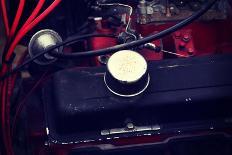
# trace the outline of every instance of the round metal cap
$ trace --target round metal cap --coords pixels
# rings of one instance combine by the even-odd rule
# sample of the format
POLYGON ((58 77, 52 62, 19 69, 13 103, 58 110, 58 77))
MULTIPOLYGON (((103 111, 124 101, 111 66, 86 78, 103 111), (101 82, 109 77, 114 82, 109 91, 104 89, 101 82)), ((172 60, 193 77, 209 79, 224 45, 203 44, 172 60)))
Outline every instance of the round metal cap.
POLYGON ((147 63, 143 56, 138 53, 134 51, 128 50, 123 50, 113 54, 109 59, 107 65, 107 71, 105 75, 105 83, 108 89, 113 93, 119 96, 128 97, 130 97, 138 95, 142 93, 147 87, 149 83, 150 79, 147 69, 148 68, 147 63))
MULTIPOLYGON (((29 43, 28 48, 29 54, 32 58, 33 57, 37 55, 50 47, 62 42, 62 39, 57 32, 54 31, 49 29, 45 29, 45 30, 38 31, 37 33, 33 35, 29 43)), ((52 63, 56 61, 57 59, 48 54, 45 54, 39 58, 33 61, 36 63, 40 65, 47 65, 52 63)), ((58 48, 53 51, 55 52, 59 52, 61 53, 63 49, 63 47, 58 48)))

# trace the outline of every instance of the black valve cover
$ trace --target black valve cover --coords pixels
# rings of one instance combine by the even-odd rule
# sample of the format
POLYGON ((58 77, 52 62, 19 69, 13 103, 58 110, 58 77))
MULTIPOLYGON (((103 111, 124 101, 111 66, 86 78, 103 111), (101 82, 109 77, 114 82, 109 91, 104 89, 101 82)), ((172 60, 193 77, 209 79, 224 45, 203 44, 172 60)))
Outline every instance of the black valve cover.
POLYGON ((149 72, 151 79, 150 85, 143 95, 132 98, 124 98, 113 95, 106 87, 103 79, 106 67, 86 68, 76 68, 60 71, 54 74, 48 81, 43 89, 43 94, 42 98, 45 105, 47 126, 49 137, 58 141, 78 141, 103 138, 100 131, 108 129, 125 127, 126 123, 131 122, 137 126, 143 126, 167 123, 184 122, 191 122, 203 120, 208 120, 225 118, 231 116, 232 92, 232 55, 217 56, 183 59, 177 59, 149 62, 149 72))

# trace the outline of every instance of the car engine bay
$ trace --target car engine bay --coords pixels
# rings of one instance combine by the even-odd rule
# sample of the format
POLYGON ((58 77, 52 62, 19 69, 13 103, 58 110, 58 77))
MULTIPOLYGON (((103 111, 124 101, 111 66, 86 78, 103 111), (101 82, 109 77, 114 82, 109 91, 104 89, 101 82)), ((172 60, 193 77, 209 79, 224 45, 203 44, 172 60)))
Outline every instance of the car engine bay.
POLYGON ((232 2, 228 0, 81 0, 19 0, 1 0, 1 21, 3 25, 5 42, 2 52, 0 78, 1 116, 0 155, 12 155, 16 154, 33 155, 125 155, 129 154, 184 155, 232 155, 232 8, 232 2))

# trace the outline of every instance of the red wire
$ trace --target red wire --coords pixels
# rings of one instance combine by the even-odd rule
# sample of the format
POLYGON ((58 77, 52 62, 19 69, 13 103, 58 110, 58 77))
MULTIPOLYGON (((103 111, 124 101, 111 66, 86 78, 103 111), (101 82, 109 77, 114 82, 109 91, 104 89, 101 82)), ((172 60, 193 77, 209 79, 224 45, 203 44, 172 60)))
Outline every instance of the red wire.
MULTIPOLYGON (((36 7, 28 19, 20 30, 17 34, 8 51, 6 54, 6 60, 9 60, 16 46, 23 36, 34 27, 50 13, 61 1, 62 0, 54 0, 54 2, 41 14, 35 19, 34 19, 37 15, 41 9, 45 1, 44 0, 40 0, 37 5, 36 7)), ((10 126, 9 122, 10 122, 9 112, 10 102, 9 100, 10 98, 12 88, 8 89, 7 82, 9 81, 5 81, 3 82, 2 93, 2 124, 4 141, 6 145, 7 154, 13 154, 13 150, 12 146, 10 130, 9 131, 10 126), (7 120, 6 121, 5 116, 7 116, 7 120), (7 122, 7 129, 5 126, 7 122)), ((9 33, 9 25, 6 12, 6 8, 4 9, 5 4, 5 0, 1 0, 2 12, 6 29, 7 36, 9 36, 7 40, 11 40, 11 37, 13 37, 15 33, 24 8, 25 0, 20 0, 20 3, 13 23, 12 28, 9 33)), ((2 73, 5 73, 8 69, 6 64, 4 64, 2 69, 2 73)), ((17 111, 16 116, 16 120, 18 115, 21 110, 22 105, 20 104, 21 105, 17 111)), ((14 84, 15 77, 14 79, 13 77, 13 83, 14 84)))
MULTIPOLYGON (((3 87, 2 106, 2 124, 3 136, 6 149, 6 153, 11 155, 15 154, 13 152, 12 141, 10 131, 10 105, 11 87, 11 83, 12 85, 11 77, 3 82, 3 87), (9 86, 10 84, 10 88, 9 86)), ((19 4, 14 20, 11 28, 9 33, 7 32, 7 44, 11 42, 11 40, 15 33, 19 23, 20 19, 21 18, 25 3, 25 0, 20 0, 19 4)), ((5 9, 2 11, 4 16, 6 22, 6 17, 7 17, 5 13, 6 13, 5 9)), ((3 71, 7 70, 7 67, 3 69, 3 71)), ((4 6, 4 5, 5 4, 1 5, 4 6)), ((5 30, 7 31, 9 30, 5 30)))
POLYGON ((20 29, 20 30, 16 36, 9 49, 6 55, 6 60, 9 60, 14 51, 14 50, 18 43, 24 36, 25 34, 33 28, 42 20, 52 11, 54 10, 57 5, 62 1, 60 0, 54 0, 54 2, 41 14, 34 20, 33 21, 33 22, 26 26, 22 29, 20 29))
POLYGON ((7 81, 6 79, 3 83, 2 94, 2 108, 1 106, 2 110, 1 116, 2 134, 3 138, 6 149, 6 153, 8 154, 8 153, 12 154, 11 153, 13 149, 10 141, 11 141, 8 136, 9 136, 7 131, 6 124, 5 113, 6 107, 7 97, 8 97, 7 94, 7 81))
MULTIPOLYGON (((11 86, 10 91, 11 89, 11 94, 9 95, 13 94, 13 90, 14 90, 15 83, 17 76, 17 74, 14 74, 12 79, 11 82, 11 86)), ((18 61, 16 65, 16 66, 22 63, 26 56, 26 52, 24 51, 23 55, 21 57, 18 61)))
MULTIPOLYGON (((6 105, 6 132, 5 134, 7 135, 8 144, 7 149, 9 150, 8 152, 13 155, 14 154, 12 146, 12 138, 11 134, 10 119, 10 97, 13 93, 15 83, 17 75, 16 73, 14 76, 10 77, 6 80, 8 80, 8 89, 7 93, 8 93, 7 95, 8 99, 6 105)), ((25 58, 26 54, 24 54, 20 59, 17 64, 20 64, 23 60, 25 58)))
POLYGON ((27 20, 22 27, 22 29, 23 29, 33 21, 36 17, 40 11, 44 4, 45 0, 39 0, 39 1, 36 7, 33 11, 29 18, 27 20))
MULTIPOLYGON (((2 130, 2 134, 3 140, 6 146, 7 144, 7 137, 5 131, 6 133, 5 126, 5 112, 2 111, 1 115, 1 119, 2 127, 1 126, 2 130)), ((2 110, 5 109, 5 105, 6 93, 6 84, 5 80, 2 84, 2 93, 1 91, 2 95, 2 97, 1 95, 2 98, 1 103, 2 101, 1 108, 2 110)))
MULTIPOLYGON (((43 0, 39 1, 39 2, 37 6, 33 12, 24 25, 20 30, 15 39, 10 47, 14 47, 9 49, 10 52, 10 49, 14 49, 9 53, 8 51, 8 56, 12 56, 10 55, 12 54, 15 47, 24 35, 35 26, 49 14, 61 1, 62 0, 54 0, 54 2, 40 15, 31 23, 27 25, 27 23, 28 23, 33 20, 33 19, 38 13, 42 7, 43 3, 44 5, 44 0, 43 0), (17 37, 18 35, 20 39, 17 39, 17 37)), ((2 71, 3 71, 3 73, 7 71, 7 66, 6 68, 4 64, 2 71)))
MULTIPOLYGON (((32 22, 38 14, 42 8, 45 2, 45 0, 39 0, 39 1, 36 6, 32 13, 29 17, 24 24, 21 29, 22 29, 24 28, 32 22)), ((14 75, 14 78, 12 80, 12 86, 11 91, 13 91, 14 86, 17 75, 14 75)), ((22 56, 22 58, 19 62, 18 64, 22 62, 20 61, 23 60, 25 56, 26 55, 22 56)), ((5 69, 4 70, 5 72, 5 69)))
POLYGON ((11 134, 10 125, 10 106, 11 88, 10 90, 11 81, 10 83, 11 78, 10 78, 6 80, 7 85, 6 92, 7 90, 6 105, 6 129, 7 143, 7 147, 6 147, 8 151, 7 150, 7 154, 12 155, 14 154, 13 149, 11 134))
POLYGON ((35 84, 31 89, 22 100, 18 105, 16 109, 16 113, 13 119, 12 129, 11 134, 12 132, 12 138, 15 130, 16 124, 16 123, 18 119, 18 117, 22 110, 26 102, 26 101, 28 98, 35 90, 40 84, 44 79, 45 78, 47 73, 49 72, 47 71, 46 71, 35 84))
MULTIPOLYGON (((9 30, 9 25, 7 13, 6 8, 5 0, 1 0, 1 6, 4 22, 5 27, 7 35, 7 40, 8 40, 7 42, 9 43, 11 38, 13 37, 15 33, 18 26, 19 21, 21 17, 25 3, 25 0, 20 0, 18 9, 17 10, 12 26, 11 30, 9 30)), ((3 73, 6 72, 6 67, 3 67, 2 71, 3 73)))
MULTIPOLYGON (((17 10, 12 26, 12 27, 9 31, 8 28, 9 30, 9 25, 8 18, 6 10, 5 0, 1 0, 1 6, 3 17, 5 27, 7 36, 7 43, 10 43, 11 39, 14 35, 18 26, 19 22, 20 19, 22 14, 25 3, 25 0, 20 0, 18 9, 17 10)), ((5 65, 3 65, 1 72, 4 74, 7 70, 5 65)))
MULTIPOLYGON (((45 0, 39 0, 39 1, 36 7, 33 11, 32 13, 24 24, 21 29, 23 29, 33 21, 40 11, 44 4, 45 0)), ((4 64, 1 71, 3 75, 7 70, 5 65, 4 64)), ((24 7, 22 7, 24 2, 21 2, 21 7, 18 8, 22 8, 24 7)), ((18 11, 21 10, 22 9, 17 9, 19 10, 16 12, 20 12, 22 11, 18 11)), ((15 22, 13 23, 17 23, 19 22, 15 22)), ((15 14, 17 15, 17 13, 15 14)))
POLYGON ((8 18, 7 14, 6 3, 5 5, 5 0, 1 0, 1 10, 3 18, 4 25, 6 33, 6 36, 8 36, 10 31, 8 18))
POLYGON ((8 39, 11 39, 14 35, 18 26, 24 7, 25 3, 25 0, 20 0, 18 8, 13 22, 9 35, 8 39))
MULTIPOLYGON (((34 20, 34 19, 37 15, 42 7, 44 3, 44 0, 40 0, 37 6, 23 26, 10 46, 9 50, 6 54, 6 60, 10 60, 9 59, 13 53, 14 49, 23 36, 34 27, 50 13, 61 1, 62 0, 54 0, 54 2, 40 15, 34 20)), ((10 99, 11 90, 10 88, 8 92, 7 89, 7 80, 3 82, 2 93, 2 126, 4 142, 6 146, 7 154, 13 155, 13 151, 10 133, 10 119, 9 115, 10 99), (5 113, 7 117, 7 120, 5 119, 5 113), (7 127, 5 127, 5 123, 7 123, 7 127)), ((12 37, 13 37, 15 33, 24 8, 25 0, 20 0, 19 6, 12 26, 11 30, 9 30, 9 26, 7 14, 4 0, 1 0, 1 5, 4 22, 5 27, 7 36, 9 36, 8 39, 10 41, 12 37)), ((2 69, 2 73, 5 73, 8 69, 7 70, 7 65, 4 64, 2 69)), ((13 82, 14 84, 14 79, 13 82)))
POLYGON ((1 70, 0 75, 4 75, 6 73, 7 69, 7 65, 3 64, 2 63, 2 67, 1 70))
MULTIPOLYGON (((7 12, 5 0, 1 0, 0 7, 1 5, 1 12, 3 17, 3 21, 5 29, 6 36, 8 37, 9 35, 10 30, 9 25, 8 17, 7 12)), ((7 70, 5 65, 3 65, 2 67, 3 75, 6 71, 7 70)))

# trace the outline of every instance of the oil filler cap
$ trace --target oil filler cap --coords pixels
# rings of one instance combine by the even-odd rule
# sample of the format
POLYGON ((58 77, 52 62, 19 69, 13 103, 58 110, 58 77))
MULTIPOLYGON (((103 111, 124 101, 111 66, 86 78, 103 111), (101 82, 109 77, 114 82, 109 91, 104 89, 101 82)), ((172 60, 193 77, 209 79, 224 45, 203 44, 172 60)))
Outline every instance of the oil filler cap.
POLYGON ((144 57, 138 53, 134 51, 128 50, 123 50, 113 54, 109 59, 107 63, 107 70, 105 74, 104 79, 106 86, 109 90, 111 92, 116 95, 124 97, 133 97, 139 95, 145 91, 148 86, 150 81, 150 77, 147 70, 148 66, 146 61, 144 57))

